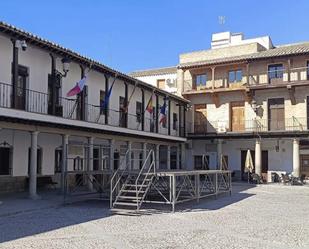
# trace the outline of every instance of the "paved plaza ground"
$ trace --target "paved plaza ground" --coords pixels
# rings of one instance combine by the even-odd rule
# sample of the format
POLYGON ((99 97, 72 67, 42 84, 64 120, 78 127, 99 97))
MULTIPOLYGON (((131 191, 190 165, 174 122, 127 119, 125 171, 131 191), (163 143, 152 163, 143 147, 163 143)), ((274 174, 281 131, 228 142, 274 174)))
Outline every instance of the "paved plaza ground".
POLYGON ((111 215, 107 202, 97 201, 91 201, 73 204, 65 206, 61 205, 61 198, 56 196, 36 201, 30 201, 21 197, 17 200, 7 197, 0 198, 0 249, 23 248, 106 248, 207 248, 272 248, 309 248, 309 187, 304 186, 263 185, 257 186, 242 184, 234 184, 232 196, 226 195, 220 196, 217 200, 213 198, 204 199, 199 203, 193 202, 178 206, 176 213, 169 212, 167 208, 161 206, 155 210, 146 211, 139 215, 111 215))

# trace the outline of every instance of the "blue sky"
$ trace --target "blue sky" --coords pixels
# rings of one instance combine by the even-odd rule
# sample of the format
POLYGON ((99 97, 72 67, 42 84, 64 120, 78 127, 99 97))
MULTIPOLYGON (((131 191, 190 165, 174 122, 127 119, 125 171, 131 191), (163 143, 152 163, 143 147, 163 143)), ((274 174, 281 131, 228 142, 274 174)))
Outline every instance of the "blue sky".
POLYGON ((4 21, 60 44, 99 61, 113 68, 126 72, 141 69, 174 65, 178 64, 178 57, 179 53, 210 48, 211 33, 223 31, 243 32, 247 38, 265 35, 270 35, 274 44, 290 43, 309 40, 309 1, 303 0, 296 0, 292 1, 284 0, 278 1, 250 0, 187 0, 151 0, 96 0, 74 0, 33 1, 1 0, 0 5, 0 19, 4 21), (225 25, 219 25, 218 16, 225 16, 225 25))

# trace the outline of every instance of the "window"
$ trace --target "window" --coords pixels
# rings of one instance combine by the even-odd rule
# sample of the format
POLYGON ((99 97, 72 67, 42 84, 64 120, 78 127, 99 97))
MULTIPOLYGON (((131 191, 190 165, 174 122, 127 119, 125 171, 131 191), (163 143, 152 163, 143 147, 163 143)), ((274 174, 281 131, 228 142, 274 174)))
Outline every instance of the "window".
POLYGON ((100 149, 98 148, 93 148, 93 170, 99 170, 100 166, 100 149))
POLYGON ((157 108, 153 107, 152 117, 150 119, 150 132, 154 132, 155 128, 156 113, 156 109, 157 108))
POLYGON ((56 148, 55 151, 55 173, 61 173, 62 163, 62 148, 56 148))
POLYGON ((209 168, 209 155, 195 155, 194 158, 194 169, 197 170, 208 170, 209 168))
POLYGON ((119 126, 122 127, 126 127, 127 121, 127 117, 125 98, 121 96, 119 98, 119 126))
POLYGON ((207 75, 206 74, 202 74, 200 75, 196 75, 196 82, 195 80, 196 87, 199 87, 206 86, 207 79, 207 75))
POLYGON ((177 117, 177 113, 173 113, 173 130, 177 130, 177 124, 178 118, 177 117))
MULTIPOLYGON (((41 148, 37 148, 37 173, 39 176, 42 172, 42 150, 41 148)), ((31 154, 31 148, 29 148, 28 151, 28 175, 30 174, 30 170, 31 154)))
POLYGON ((79 156, 78 156, 74 158, 73 161, 73 167, 74 171, 83 170, 83 158, 82 158, 79 156))
POLYGON ((283 78, 283 73, 284 67, 283 69, 283 64, 272 64, 274 65, 269 65, 268 68, 268 74, 269 80, 276 79, 280 78, 279 79, 283 78))
POLYGON ((100 107, 100 113, 101 115, 105 115, 107 110, 106 106, 104 109, 105 94, 105 91, 101 90, 100 91, 100 95, 99 99, 100 107))
POLYGON ((141 171, 143 164, 143 152, 140 152, 139 155, 139 168, 141 171))
POLYGON ((161 89, 165 89, 165 79, 158 79, 157 82, 157 87, 161 89))
POLYGON ((4 147, 0 147, 0 175, 10 175, 11 173, 11 167, 12 151, 11 147, 3 146, 4 147))
POLYGON ((136 121, 139 123, 141 123, 142 119, 142 103, 137 101, 136 104, 136 121))
POLYGON ((242 70, 236 70, 232 71, 229 71, 229 76, 228 74, 229 79, 229 83, 234 83, 243 81, 242 80, 242 70))

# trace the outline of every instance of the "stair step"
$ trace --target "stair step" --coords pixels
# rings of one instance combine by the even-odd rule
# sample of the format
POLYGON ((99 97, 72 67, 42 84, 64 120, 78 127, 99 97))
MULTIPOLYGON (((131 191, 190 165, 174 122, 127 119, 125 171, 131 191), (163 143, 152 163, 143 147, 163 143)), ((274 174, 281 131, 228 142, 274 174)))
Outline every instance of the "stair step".
POLYGON ((116 201, 118 202, 114 202, 114 205, 127 206, 137 206, 137 203, 124 202, 120 202, 116 201))
POLYGON ((129 196, 118 196, 118 200, 119 198, 122 199, 128 199, 133 200, 140 199, 143 197, 129 196))
POLYGON ((146 187, 149 185, 143 185, 139 184, 141 185, 137 184, 139 185, 131 184, 125 184, 125 186, 132 187, 137 187, 135 186, 140 187, 146 187))
MULTIPOLYGON (((121 192, 132 193, 136 193, 136 190, 128 190, 124 189, 122 190, 121 191, 121 192)), ((145 191, 144 190, 140 190, 139 193, 144 193, 145 191)))

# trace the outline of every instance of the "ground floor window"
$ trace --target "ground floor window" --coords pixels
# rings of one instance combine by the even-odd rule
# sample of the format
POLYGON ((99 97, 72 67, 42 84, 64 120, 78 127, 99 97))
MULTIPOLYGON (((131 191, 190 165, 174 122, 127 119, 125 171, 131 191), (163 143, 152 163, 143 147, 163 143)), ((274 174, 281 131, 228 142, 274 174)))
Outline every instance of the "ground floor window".
POLYGON ((11 173, 12 152, 12 148, 10 147, 0 147, 0 175, 10 175, 11 173))
POLYGON ((194 169, 197 170, 208 170, 209 168, 209 155, 197 155, 195 156, 194 157, 194 169))
POLYGON ((73 167, 74 171, 84 170, 83 169, 83 160, 84 162, 83 158, 82 158, 79 156, 78 156, 74 158, 73 161, 73 167))
POLYGON ((93 151, 93 170, 97 171, 98 169, 99 171, 100 157, 100 149, 98 148, 94 148, 93 151))
MULTIPOLYGON (((42 150, 41 148, 37 148, 37 173, 38 175, 42 174, 42 150)), ((28 175, 30 174, 30 170, 31 156, 31 148, 29 148, 28 151, 28 175)))
POLYGON ((62 148, 56 148, 55 153, 55 173, 61 173, 62 163, 62 148))

